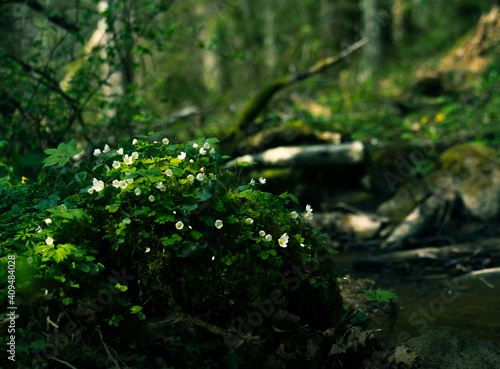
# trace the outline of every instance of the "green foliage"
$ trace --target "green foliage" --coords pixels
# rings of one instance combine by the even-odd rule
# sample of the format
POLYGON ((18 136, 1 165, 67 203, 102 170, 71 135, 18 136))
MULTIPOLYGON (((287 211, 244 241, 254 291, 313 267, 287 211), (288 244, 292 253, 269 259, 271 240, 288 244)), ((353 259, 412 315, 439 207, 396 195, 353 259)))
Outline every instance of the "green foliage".
MULTIPOLYGON (((132 340, 132 333, 124 327, 138 327, 151 311, 171 310, 200 316, 226 326, 235 316, 247 313, 252 303, 269 298, 270 292, 277 288, 287 291, 297 284, 283 278, 284 272, 297 265, 318 265, 304 276, 303 294, 310 290, 322 298, 313 304, 319 307, 323 299, 328 308, 324 321, 335 321, 340 313, 341 301, 330 260, 317 260, 323 241, 317 232, 306 227, 299 210, 287 208, 299 202, 296 197, 287 193, 277 196, 261 191, 260 182, 241 183, 241 166, 225 168, 225 157, 216 153, 214 147, 218 142, 216 138, 200 139, 184 144, 172 144, 166 139, 153 140, 163 134, 150 132, 148 136, 137 136, 112 149, 108 147, 94 151, 97 161, 73 163, 71 158, 81 152, 74 142, 44 151, 51 156, 44 160, 45 170, 37 181, 18 182, 13 176, 0 187, 0 233, 1 299, 4 304, 7 294, 6 267, 9 254, 16 256, 17 302, 21 316, 32 316, 41 327, 47 317, 53 319, 60 314, 60 325, 78 326, 80 334, 69 341, 91 346, 85 333, 90 337, 94 334, 90 327, 99 325, 132 340)), ((51 345, 36 325, 25 325, 22 337, 28 349, 38 351, 35 341, 51 345)))
POLYGON ((391 299, 396 298, 397 298, 397 294, 389 290, 383 290, 377 289, 376 291, 364 290, 362 291, 366 293, 366 298, 377 302, 390 302, 391 299))

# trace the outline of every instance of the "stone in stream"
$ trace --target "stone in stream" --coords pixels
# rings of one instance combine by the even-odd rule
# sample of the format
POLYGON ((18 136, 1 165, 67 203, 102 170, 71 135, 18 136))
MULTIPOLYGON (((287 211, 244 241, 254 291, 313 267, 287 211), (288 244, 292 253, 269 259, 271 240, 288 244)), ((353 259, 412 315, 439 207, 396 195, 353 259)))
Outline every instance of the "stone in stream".
POLYGON ((448 326, 444 326, 438 329, 425 332, 417 337, 410 339, 408 345, 413 348, 416 352, 418 360, 421 364, 420 368, 425 369, 500 369, 500 348, 493 343, 486 342, 478 340, 472 333, 463 331, 448 326))

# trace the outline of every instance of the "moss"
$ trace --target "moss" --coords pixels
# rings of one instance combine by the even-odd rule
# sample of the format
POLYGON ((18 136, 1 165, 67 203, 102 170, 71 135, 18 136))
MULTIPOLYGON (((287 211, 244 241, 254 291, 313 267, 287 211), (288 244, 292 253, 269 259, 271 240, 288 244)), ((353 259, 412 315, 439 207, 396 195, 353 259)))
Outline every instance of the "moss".
POLYGON ((493 150, 480 144, 472 143, 466 143, 451 147, 442 154, 439 160, 440 168, 444 173, 452 176, 452 178, 459 180, 463 183, 465 189, 474 193, 476 191, 492 185, 492 175, 495 171, 500 169, 496 159, 497 155, 493 150))

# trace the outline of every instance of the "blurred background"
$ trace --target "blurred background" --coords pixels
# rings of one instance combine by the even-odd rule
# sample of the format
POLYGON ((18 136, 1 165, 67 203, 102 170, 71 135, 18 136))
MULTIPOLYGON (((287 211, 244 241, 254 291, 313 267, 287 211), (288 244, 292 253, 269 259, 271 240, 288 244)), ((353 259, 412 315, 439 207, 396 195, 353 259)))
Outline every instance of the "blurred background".
POLYGON ((44 149, 75 139, 89 158, 94 148, 117 144, 135 134, 144 134, 151 130, 166 132, 173 143, 204 136, 223 136, 236 123, 249 100, 263 88, 279 78, 302 71, 326 57, 335 55, 360 39, 367 38, 370 42, 325 72, 281 89, 258 115, 259 129, 299 123, 324 131, 341 133, 343 141, 358 139, 373 145, 395 141, 421 142, 427 140, 449 144, 471 140, 485 142, 494 147, 500 143, 499 120, 500 17, 497 3, 486 0, 260 0, 180 1, 158 0, 0 0, 0 178, 11 171, 19 177, 35 178, 40 172, 44 149))

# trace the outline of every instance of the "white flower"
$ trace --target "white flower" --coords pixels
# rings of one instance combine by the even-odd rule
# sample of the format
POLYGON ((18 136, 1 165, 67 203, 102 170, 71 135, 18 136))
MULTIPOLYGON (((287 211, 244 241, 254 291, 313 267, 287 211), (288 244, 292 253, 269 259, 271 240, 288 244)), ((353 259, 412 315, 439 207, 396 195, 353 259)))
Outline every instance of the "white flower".
POLYGON ((94 150, 93 155, 97 157, 101 155, 102 154, 100 148, 99 150, 98 148, 94 150))
POLYGON ((100 181, 95 178, 93 178, 93 184, 92 189, 98 192, 101 191, 104 187, 104 182, 102 181, 100 181))
POLYGON ((173 173, 171 169, 167 169, 165 172, 166 175, 170 177, 170 175, 171 177, 173 173))
POLYGON ((215 260, 215 256, 212 256, 212 261, 215 260))
POLYGON ((288 233, 284 233, 279 239, 278 241, 279 245, 280 246, 284 248, 288 246, 287 245, 289 238, 287 234, 288 233))
POLYGON ((164 186, 163 182, 159 182, 156 184, 156 188, 160 190, 161 191, 165 191, 166 189, 165 184, 164 186))
POLYGON ((45 241, 47 245, 52 245, 54 241, 51 237, 48 237, 45 241))
POLYGON ((251 218, 246 218, 246 220, 245 220, 247 224, 251 224, 255 221, 251 218))
POLYGON ((110 150, 109 144, 108 146, 106 143, 103 151, 103 153, 108 153, 110 150))
POLYGON ((128 178, 130 179, 126 179, 126 181, 128 184, 132 184, 134 181, 134 179, 132 178, 128 178))
POLYGON ((268 234, 265 236, 266 241, 271 241, 272 239, 272 235, 268 234))
POLYGON ((138 140, 137 139, 133 139, 132 144, 132 145, 136 145, 138 142, 138 140))
POLYGON ((162 142, 164 145, 168 145, 169 143, 169 142, 168 138, 163 138, 162 142))
POLYGON ((193 147, 197 149, 199 148, 199 145, 196 143, 195 144, 194 142, 193 147))
POLYGON ((36 229, 37 234, 38 233, 41 233, 42 231, 41 225, 40 227, 39 225, 36 229))
POLYGON ((264 230, 260 230, 259 233, 260 236, 264 237, 266 234, 264 230))
POLYGON ((186 154, 185 152, 181 152, 180 155, 177 156, 178 159, 182 160, 186 158, 186 154))
POLYGON ((46 218, 48 219, 45 219, 45 223, 48 225, 52 223, 52 220, 50 218, 46 218))
POLYGON ((94 190, 93 188, 90 188, 86 191, 90 194, 93 194, 94 190))
POLYGON ((211 147, 210 154, 215 154, 215 150, 216 149, 212 148, 211 147))
POLYGON ((254 185, 255 184, 255 180, 252 178, 250 182, 250 185, 254 185))
POLYGON ((200 147, 199 154, 202 155, 206 155, 207 151, 202 147, 201 149, 200 147))
POLYGON ((181 230, 184 226, 184 225, 182 221, 178 221, 175 225, 176 229, 181 230))
POLYGON ((207 142, 203 145, 203 149, 204 148, 208 150, 210 148, 210 144, 207 142))
POLYGON ((113 179, 112 185, 113 187, 118 188, 119 186, 120 181, 116 179, 114 181, 113 179))
POLYGON ((205 179, 205 175, 202 173, 198 173, 196 177, 198 181, 203 181, 205 179))
POLYGON ((134 192, 137 196, 141 194, 141 189, 140 188, 136 188, 134 191, 134 192))
POLYGON ((149 248, 151 247, 147 247, 145 250, 145 253, 149 253, 151 249, 149 248))
POLYGON ((193 181, 194 179, 194 175, 190 174, 187 176, 187 178, 189 181, 193 181))
POLYGON ((134 162, 133 161, 132 157, 129 157, 127 153, 126 155, 125 155, 123 160, 125 164, 130 165, 134 162))
POLYGON ((34 261, 33 260, 32 257, 28 257, 26 260, 27 263, 30 264, 34 261))
POLYGON ((148 199, 150 202, 154 202, 155 201, 155 197, 152 195, 151 194, 148 198, 148 199))
POLYGON ((123 189, 125 189, 127 187, 128 183, 125 181, 119 181, 119 187, 123 189))
POLYGON ((223 223, 222 220, 217 220, 216 219, 215 226, 217 229, 221 229, 223 227, 223 223))
POLYGON ((302 243, 299 245, 302 247, 306 246, 302 243))
POLYGON ((121 149, 117 150, 117 152, 119 155, 123 155, 124 153, 124 152, 123 148, 119 148, 121 149))
POLYGON ((192 159, 190 159, 189 162, 192 163, 195 161, 192 159))
POLYGON ((139 156, 138 152, 133 152, 131 155, 132 159, 134 159, 134 160, 138 159, 139 156))
POLYGON ((116 161, 114 161, 112 165, 115 169, 118 169, 120 166, 120 162, 116 161))
POLYGON ((296 219, 298 217, 298 213, 296 211, 292 211, 291 213, 291 217, 292 219, 296 219))
POLYGON ((310 212, 309 213, 313 211, 313 210, 309 204, 307 204, 306 207, 306 212, 310 212))
POLYGON ((266 179, 262 177, 261 178, 260 176, 259 181, 261 184, 265 184, 266 183, 266 179))
POLYGON ((312 220, 313 218, 313 214, 309 212, 308 212, 304 215, 304 219, 308 220, 312 220))

